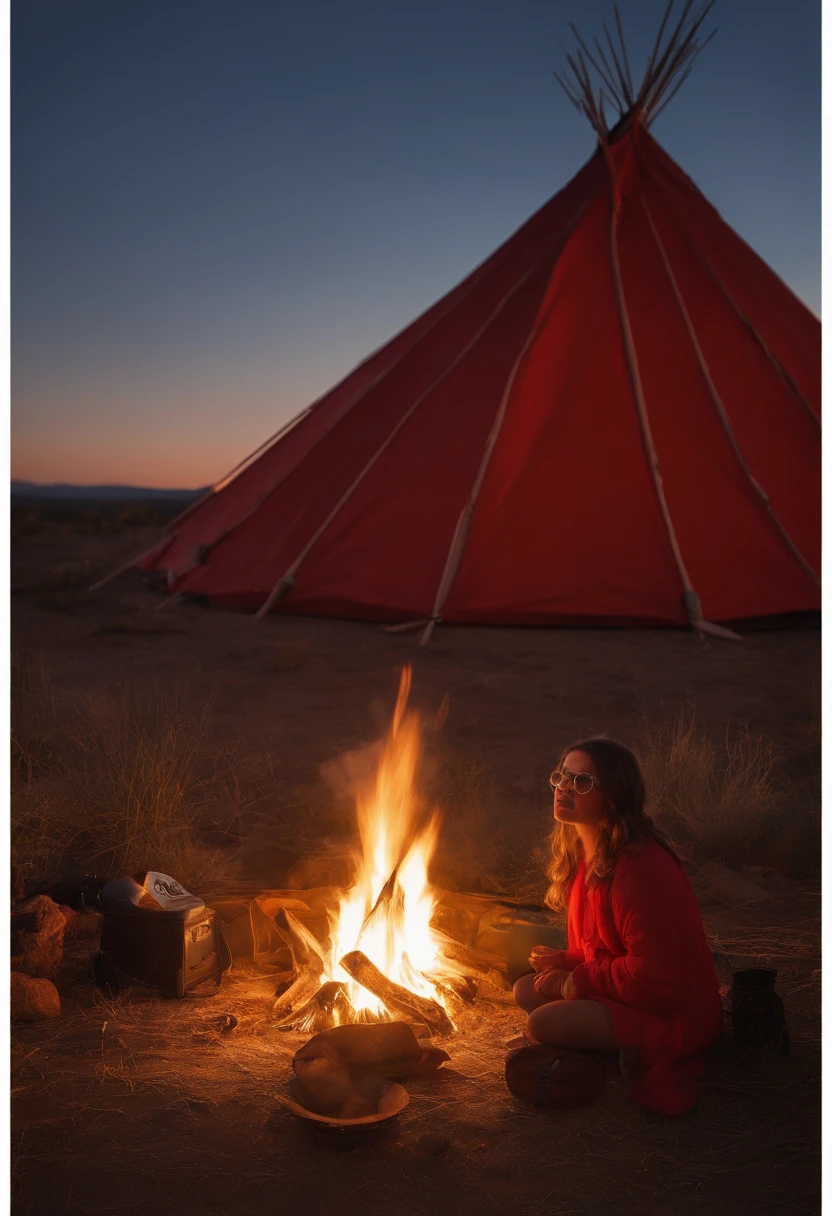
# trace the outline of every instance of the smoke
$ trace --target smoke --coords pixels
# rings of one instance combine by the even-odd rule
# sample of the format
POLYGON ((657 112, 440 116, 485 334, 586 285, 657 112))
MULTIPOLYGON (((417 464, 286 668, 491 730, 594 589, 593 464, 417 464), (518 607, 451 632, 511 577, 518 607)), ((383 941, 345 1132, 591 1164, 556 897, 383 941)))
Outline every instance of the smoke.
POLYGON ((332 759, 326 761, 319 767, 319 774, 323 783, 337 802, 350 801, 353 805, 357 796, 372 780, 379 766, 383 751, 383 740, 375 741, 347 751, 332 759))

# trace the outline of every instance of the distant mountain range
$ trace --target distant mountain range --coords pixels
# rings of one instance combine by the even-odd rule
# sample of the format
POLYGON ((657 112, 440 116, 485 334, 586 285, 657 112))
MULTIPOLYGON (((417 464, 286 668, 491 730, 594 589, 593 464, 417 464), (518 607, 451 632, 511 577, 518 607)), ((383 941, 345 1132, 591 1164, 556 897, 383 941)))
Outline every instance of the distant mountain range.
POLYGON ((121 485, 76 485, 64 483, 43 484, 20 480, 12 480, 10 485, 11 499, 19 501, 25 499, 81 501, 86 502, 189 502, 204 493, 204 489, 161 489, 121 485))

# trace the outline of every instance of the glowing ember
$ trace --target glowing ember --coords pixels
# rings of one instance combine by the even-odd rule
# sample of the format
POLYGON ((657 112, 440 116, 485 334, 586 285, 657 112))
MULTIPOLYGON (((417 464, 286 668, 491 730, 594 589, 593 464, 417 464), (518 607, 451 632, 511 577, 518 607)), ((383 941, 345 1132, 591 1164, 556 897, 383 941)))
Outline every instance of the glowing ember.
MULTIPOLYGON (((381 1000, 348 974, 337 961, 358 949, 391 981, 420 996, 446 1004, 441 990, 432 982, 453 969, 444 957, 430 924, 435 900, 428 878, 429 865, 438 839, 439 819, 437 811, 425 820, 414 787, 421 751, 419 715, 406 709, 412 672, 408 666, 403 670, 394 717, 372 790, 359 800, 358 813, 361 849, 355 884, 341 899, 336 920, 332 927, 329 964, 323 980, 344 982, 354 1015, 372 1020, 391 1016, 381 1000)), ((332 1021, 340 1020, 336 1009, 332 1021)))

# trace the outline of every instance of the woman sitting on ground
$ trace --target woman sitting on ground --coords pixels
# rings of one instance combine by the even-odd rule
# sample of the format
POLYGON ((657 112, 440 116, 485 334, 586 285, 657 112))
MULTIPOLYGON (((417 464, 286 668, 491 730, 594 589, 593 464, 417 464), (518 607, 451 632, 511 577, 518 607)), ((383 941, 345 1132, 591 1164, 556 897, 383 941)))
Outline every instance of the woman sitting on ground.
POLYGON ((722 1009, 715 968, 695 896, 680 859, 644 811, 645 786, 637 760, 626 746, 606 738, 590 738, 567 748, 550 780, 554 793, 554 826, 547 905, 567 913, 568 949, 564 952, 536 946, 529 960, 535 971, 520 978, 513 987, 516 1001, 529 1014, 525 1034, 528 1044, 587 1051, 618 1051, 622 1069, 630 1079, 634 1099, 667 1116, 691 1110, 699 1094, 694 1079, 702 1074, 701 1052, 722 1033, 722 1009))

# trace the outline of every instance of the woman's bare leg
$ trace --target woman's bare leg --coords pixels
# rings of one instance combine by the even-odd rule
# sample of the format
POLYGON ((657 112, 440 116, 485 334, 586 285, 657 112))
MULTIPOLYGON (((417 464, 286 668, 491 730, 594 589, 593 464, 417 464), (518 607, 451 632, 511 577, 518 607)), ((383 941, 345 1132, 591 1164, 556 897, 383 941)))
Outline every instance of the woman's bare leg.
POLYGON ((528 1043, 575 1050, 593 1051, 616 1051, 619 1047, 611 1018, 605 1006, 599 1002, 590 1000, 558 1000, 531 1009, 524 1033, 528 1043))
POLYGON ((513 985, 513 993, 515 1001, 524 1011, 528 1013, 551 1002, 551 998, 540 995, 534 988, 534 982, 537 977, 534 972, 521 976, 513 985))

